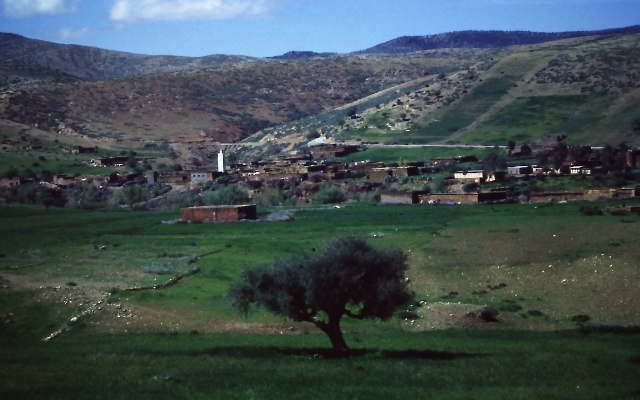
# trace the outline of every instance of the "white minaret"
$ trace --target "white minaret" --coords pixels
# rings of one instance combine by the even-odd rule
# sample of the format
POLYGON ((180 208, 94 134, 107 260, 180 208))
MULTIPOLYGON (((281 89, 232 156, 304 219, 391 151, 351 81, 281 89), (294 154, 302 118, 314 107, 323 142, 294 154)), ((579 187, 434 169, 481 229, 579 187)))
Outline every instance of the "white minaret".
POLYGON ((218 172, 225 172, 224 158, 224 154, 222 150, 220 150, 218 154, 218 172))

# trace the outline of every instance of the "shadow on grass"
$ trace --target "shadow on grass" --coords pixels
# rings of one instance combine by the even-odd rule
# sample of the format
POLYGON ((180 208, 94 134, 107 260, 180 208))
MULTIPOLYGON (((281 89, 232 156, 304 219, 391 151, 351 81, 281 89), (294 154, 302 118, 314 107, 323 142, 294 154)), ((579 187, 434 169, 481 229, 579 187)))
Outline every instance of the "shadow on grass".
MULTIPOLYGON (((269 347, 247 347, 234 346, 230 347, 218 347, 203 351, 210 356, 229 356, 255 358, 271 357, 275 354, 286 356, 335 359, 344 357, 336 352, 331 348, 291 348, 269 347)), ((464 358, 486 357, 489 354, 456 353, 443 351, 423 350, 400 350, 396 351, 372 349, 351 349, 345 357, 349 358, 361 357, 391 359, 412 359, 439 360, 443 361, 464 358)))

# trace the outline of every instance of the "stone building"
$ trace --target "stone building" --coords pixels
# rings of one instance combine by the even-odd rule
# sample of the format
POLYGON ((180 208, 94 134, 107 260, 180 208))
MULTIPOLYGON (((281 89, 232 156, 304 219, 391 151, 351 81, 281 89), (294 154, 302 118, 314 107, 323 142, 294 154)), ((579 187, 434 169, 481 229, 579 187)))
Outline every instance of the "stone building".
POLYGON ((181 209, 181 219, 184 221, 211 222, 231 221, 250 220, 257 220, 257 209, 256 205, 225 205, 223 206, 214 206, 192 207, 181 209))

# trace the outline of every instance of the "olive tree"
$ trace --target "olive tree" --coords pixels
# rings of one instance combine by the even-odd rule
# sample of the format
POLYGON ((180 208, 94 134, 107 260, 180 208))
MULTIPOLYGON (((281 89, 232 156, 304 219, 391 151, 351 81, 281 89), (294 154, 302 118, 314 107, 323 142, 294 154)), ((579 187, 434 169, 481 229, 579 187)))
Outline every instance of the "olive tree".
POLYGON ((310 322, 327 334, 335 351, 340 355, 345 355, 349 350, 339 327, 343 316, 358 319, 374 319, 389 320, 396 309, 411 300, 412 296, 408 289, 405 273, 408 267, 406 254, 396 247, 379 249, 369 244, 365 238, 360 236, 347 236, 330 239, 309 253, 278 258, 270 265, 253 266, 243 270, 240 277, 230 288, 227 294, 233 307, 246 314, 252 303, 280 316, 299 322, 310 322))

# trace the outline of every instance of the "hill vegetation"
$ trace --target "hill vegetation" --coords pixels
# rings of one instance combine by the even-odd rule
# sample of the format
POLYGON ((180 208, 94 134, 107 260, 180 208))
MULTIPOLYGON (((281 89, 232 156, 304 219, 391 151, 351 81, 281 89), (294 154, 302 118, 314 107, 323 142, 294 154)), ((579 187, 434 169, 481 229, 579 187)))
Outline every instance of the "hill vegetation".
POLYGON ((254 62, 262 59, 245 56, 225 55, 213 55, 202 57, 157 56, 136 54, 102 49, 93 47, 74 45, 66 45, 26 38, 17 34, 0 33, 0 62, 7 61, 31 65, 37 65, 88 80, 102 80, 174 71, 191 70, 254 62))
POLYGON ((635 26, 618 30, 548 34, 525 32, 459 32, 420 38, 401 38, 372 52, 344 55, 295 51, 270 59, 250 60, 220 55, 190 61, 185 58, 134 55, 78 46, 57 45, 4 34, 4 64, 0 71, 4 91, 0 97, 0 118, 29 127, 77 138, 99 146, 111 142, 127 148, 163 147, 184 163, 196 159, 205 164, 215 161, 209 145, 242 141, 251 145, 237 152, 241 159, 255 159, 305 147, 310 138, 324 136, 330 140, 400 144, 464 144, 505 145, 512 140, 519 144, 552 144, 557 136, 566 137, 567 143, 596 146, 624 142, 632 146, 640 143, 639 88, 637 82, 640 56, 635 26), (571 38, 553 42, 512 46, 567 37, 571 38), (73 68, 61 67, 56 60, 72 63, 73 68), (96 75, 97 68, 106 72, 104 76, 96 75))
POLYGON ((640 33, 640 25, 630 27, 593 31, 580 31, 548 33, 524 31, 477 31, 473 30, 452 32, 425 36, 403 36, 358 52, 356 53, 384 53, 388 54, 409 53, 427 50, 454 48, 503 48, 511 46, 529 45, 580 37, 611 35, 631 34, 640 33))
MULTIPOLYGON (((407 85, 393 93, 381 92, 343 108, 342 115, 334 111, 319 115, 294 131, 291 124, 268 130, 268 134, 277 139, 282 147, 293 146, 310 133, 320 132, 335 140, 397 144, 460 144, 505 145, 510 142, 547 145, 556 143, 556 137, 563 137, 571 144, 602 146, 607 144, 616 145, 623 141, 632 146, 640 144, 640 115, 637 111, 640 104, 640 86, 637 82, 640 56, 638 45, 640 36, 633 35, 578 38, 542 44, 487 51, 478 62, 425 81, 416 81, 413 86, 407 85), (355 105, 358 118, 350 118, 346 112, 355 105)), ((455 50, 446 50, 452 58, 455 50)), ((253 148, 253 155, 261 150, 253 148)))

